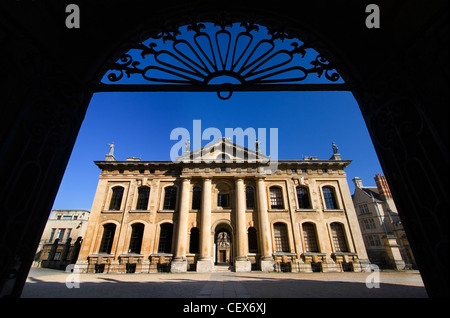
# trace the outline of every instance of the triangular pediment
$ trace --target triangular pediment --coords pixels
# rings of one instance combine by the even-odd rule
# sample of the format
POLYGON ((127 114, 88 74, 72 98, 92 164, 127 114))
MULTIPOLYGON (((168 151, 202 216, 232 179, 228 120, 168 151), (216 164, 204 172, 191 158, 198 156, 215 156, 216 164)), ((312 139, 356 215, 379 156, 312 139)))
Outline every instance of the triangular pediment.
POLYGON ((255 151, 236 144, 232 142, 231 138, 219 138, 219 139, 208 144, 201 148, 191 151, 187 151, 182 155, 176 158, 176 161, 181 162, 196 162, 219 163, 223 162, 225 163, 242 162, 266 163, 270 161, 270 157, 264 155, 260 152, 255 151))

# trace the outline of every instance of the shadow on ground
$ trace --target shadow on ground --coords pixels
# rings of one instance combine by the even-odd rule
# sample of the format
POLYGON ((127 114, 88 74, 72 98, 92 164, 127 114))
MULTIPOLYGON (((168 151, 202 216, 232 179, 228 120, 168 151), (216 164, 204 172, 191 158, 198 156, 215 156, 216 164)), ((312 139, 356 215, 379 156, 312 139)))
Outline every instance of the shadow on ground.
MULTIPOLYGON (((97 276, 98 282, 80 282, 80 288, 67 288, 65 282, 49 282, 37 277, 29 277, 22 294, 22 298, 150 298, 194 298, 198 296, 202 289, 208 281, 204 280, 189 279, 173 276, 168 279, 161 278, 161 281, 149 281, 141 282, 136 279, 132 281, 125 281, 108 277, 104 278, 97 276)), ((326 281, 301 279, 271 278, 258 278, 241 276, 238 281, 252 298, 423 298, 427 295, 424 287, 387 283, 381 282, 380 288, 367 288, 365 283, 358 282, 326 281)), ((230 282, 225 279, 214 283, 220 284, 236 284, 236 280, 230 282)))

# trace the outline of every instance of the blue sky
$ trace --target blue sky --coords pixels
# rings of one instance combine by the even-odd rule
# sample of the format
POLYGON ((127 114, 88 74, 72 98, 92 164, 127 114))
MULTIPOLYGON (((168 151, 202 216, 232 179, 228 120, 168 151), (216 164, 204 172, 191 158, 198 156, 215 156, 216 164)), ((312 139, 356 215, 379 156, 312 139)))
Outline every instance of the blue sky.
MULTIPOLYGON (((329 159, 332 154, 332 141, 337 144, 343 159, 353 161, 346 170, 350 189, 353 194, 354 187, 351 181, 355 176, 362 178, 364 185, 374 185, 374 175, 382 171, 357 103, 350 92, 234 92, 229 100, 220 100, 215 93, 170 93, 166 92, 140 93, 97 93, 93 96, 70 159, 53 208, 58 209, 91 209, 100 171, 92 161, 104 159, 109 150, 108 143, 115 142, 115 159, 124 160, 128 157, 139 157, 143 160, 170 160, 170 150, 178 141, 169 139, 173 129, 182 127, 193 133, 193 120, 201 120, 202 131, 210 127, 218 128, 225 137, 225 129, 266 128, 266 139, 269 140, 270 128, 278 128, 278 160, 301 159, 305 156, 317 156, 321 159, 329 159)), ((303 54, 289 52, 303 45, 299 39, 278 38, 273 40, 265 26, 252 30, 250 36, 239 23, 227 28, 228 35, 212 24, 206 23, 202 35, 195 38, 195 32, 183 26, 177 40, 149 39, 143 42, 148 54, 141 54, 143 50, 133 49, 127 52, 128 56, 117 63, 148 70, 144 74, 163 83, 167 79, 185 80, 186 76, 201 80, 207 75, 219 74, 215 70, 233 70, 234 74, 246 77, 246 81, 273 71, 273 78, 297 78, 305 74, 298 65, 310 70, 319 53, 308 47, 303 54), (291 70, 284 73, 277 73, 282 65, 291 70), (161 71, 161 66, 173 68, 168 72, 161 71), (182 52, 183 56, 175 56, 173 52, 182 52), (174 75, 171 71, 182 74, 182 78, 174 75), (164 65, 156 63, 159 59, 164 65), (223 65, 218 61, 227 61, 223 65)), ((130 79, 124 73, 119 83, 147 83, 139 73, 131 74, 130 79)), ((300 83, 329 83, 324 74, 319 78, 314 72, 300 83)), ((106 73, 101 82, 114 85, 107 75, 120 75, 120 71, 111 71, 106 73)), ((225 79, 214 76, 210 83, 218 84, 229 81, 231 76, 225 79)), ((270 155, 270 148, 268 144, 266 154, 270 155)), ((255 145, 242 145, 253 149, 255 145)), ((191 151, 194 144, 191 136, 191 151)), ((343 83, 341 78, 335 83, 343 83)), ((203 141, 202 146, 210 142, 203 141)))
MULTIPOLYGON (((80 131, 54 204, 53 209, 91 209, 98 181, 100 171, 93 161, 103 160, 109 149, 108 143, 115 142, 115 156, 119 161, 131 156, 139 157, 143 160, 170 160, 170 149, 178 141, 169 139, 173 128, 184 127, 192 133, 193 120, 201 120, 202 130, 211 127, 216 127, 225 135, 225 128, 266 128, 268 133, 270 128, 278 128, 278 156, 279 160, 292 159, 301 159, 305 156, 317 156, 321 159, 329 159, 332 154, 332 141, 338 145, 342 159, 353 161, 346 170, 350 191, 355 191, 351 180, 356 176, 362 178, 364 186, 374 185, 374 177, 376 173, 383 173, 358 106, 351 92, 235 92, 229 100, 220 100, 215 93, 202 93, 95 93, 92 99, 80 131)), ((210 142, 205 140, 202 145, 210 142)))

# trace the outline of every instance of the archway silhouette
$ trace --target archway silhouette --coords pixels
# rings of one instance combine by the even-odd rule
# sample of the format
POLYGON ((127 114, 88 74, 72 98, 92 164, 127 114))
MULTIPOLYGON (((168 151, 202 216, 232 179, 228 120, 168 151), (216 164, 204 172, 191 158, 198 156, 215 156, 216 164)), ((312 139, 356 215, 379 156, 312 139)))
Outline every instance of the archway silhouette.
POLYGON ((413 1, 390 4, 386 1, 378 1, 384 12, 380 30, 368 29, 364 26, 365 8, 371 1, 347 1, 343 3, 295 3, 296 10, 291 10, 293 3, 281 2, 276 6, 259 2, 229 1, 225 3, 198 1, 193 5, 177 0, 168 7, 166 3, 128 2, 126 6, 117 4, 83 3, 81 29, 69 30, 64 26, 66 0, 47 5, 37 2, 28 7, 28 3, 2 3, 0 26, 3 48, 0 59, 5 80, 1 88, 6 106, 1 129, 1 187, 0 202, 3 221, 0 226, 1 240, 0 288, 2 296, 20 296, 33 257, 93 91, 92 86, 104 72, 105 60, 116 61, 123 52, 121 45, 139 34, 139 30, 160 30, 177 20, 184 25, 189 24, 189 16, 220 14, 260 15, 266 20, 274 21, 290 30, 289 34, 301 33, 300 39, 311 36, 318 51, 325 52, 331 48, 332 56, 340 61, 340 74, 354 84, 352 91, 359 104, 385 174, 389 183, 429 296, 449 296, 448 253, 448 180, 441 167, 448 167, 448 71, 448 31, 448 1, 425 2, 413 1))

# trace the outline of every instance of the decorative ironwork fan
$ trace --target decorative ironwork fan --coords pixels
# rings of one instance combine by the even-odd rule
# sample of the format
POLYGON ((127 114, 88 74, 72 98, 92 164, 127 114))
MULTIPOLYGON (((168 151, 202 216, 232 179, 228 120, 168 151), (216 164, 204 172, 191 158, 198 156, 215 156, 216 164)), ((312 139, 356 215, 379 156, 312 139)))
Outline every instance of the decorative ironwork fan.
POLYGON ((150 36, 147 40, 137 43, 108 69, 96 91, 216 91, 220 99, 229 99, 234 91, 331 90, 348 90, 348 86, 343 81, 330 61, 296 38, 289 38, 285 33, 272 31, 262 26, 250 23, 217 24, 211 23, 194 23, 170 32, 164 32, 150 36))

